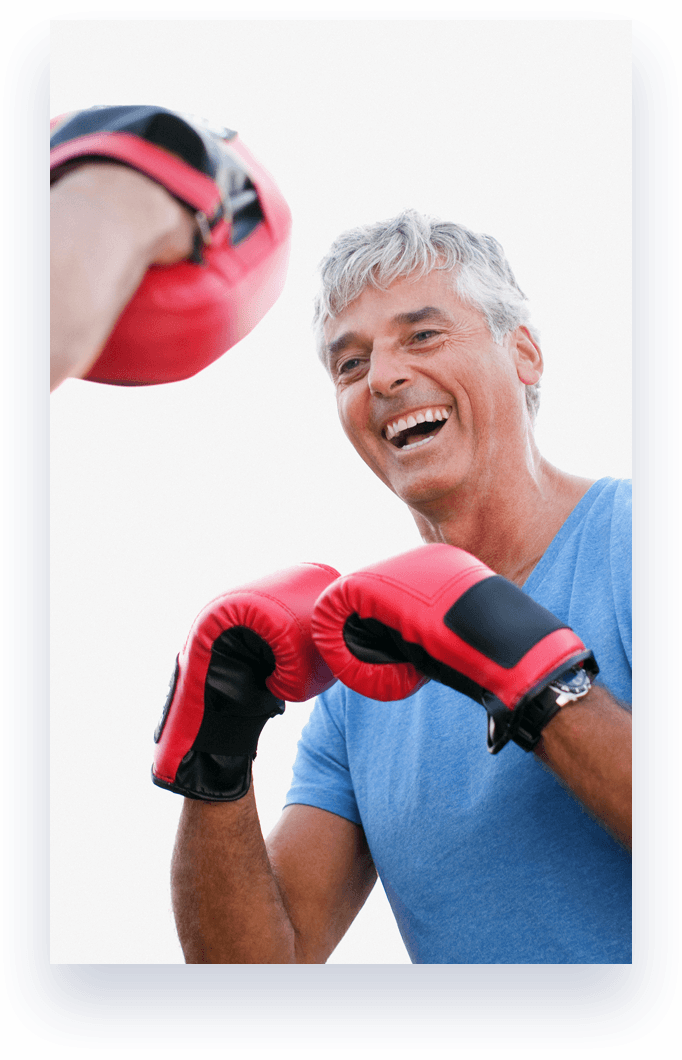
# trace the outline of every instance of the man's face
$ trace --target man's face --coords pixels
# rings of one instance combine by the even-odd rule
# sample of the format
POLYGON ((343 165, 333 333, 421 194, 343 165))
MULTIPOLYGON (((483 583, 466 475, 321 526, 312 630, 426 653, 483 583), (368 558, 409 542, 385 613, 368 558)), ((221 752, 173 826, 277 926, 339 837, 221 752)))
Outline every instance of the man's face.
POLYGON ((542 358, 523 327, 494 343, 481 312, 464 304, 454 292, 451 273, 435 271, 418 280, 400 279, 384 292, 369 287, 324 329, 341 426, 362 458, 395 494, 415 509, 426 511, 465 486, 483 492, 502 474, 508 474, 524 448, 528 423, 525 411, 525 383, 538 381, 542 358))

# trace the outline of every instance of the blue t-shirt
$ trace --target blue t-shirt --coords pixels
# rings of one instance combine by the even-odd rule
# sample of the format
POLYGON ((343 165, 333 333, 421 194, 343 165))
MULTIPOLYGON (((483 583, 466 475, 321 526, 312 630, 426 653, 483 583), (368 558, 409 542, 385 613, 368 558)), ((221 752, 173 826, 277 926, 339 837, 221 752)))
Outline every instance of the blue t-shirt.
MULTIPOLYGON (((412 963, 531 963, 578 964, 631 962, 631 857, 533 755, 510 743, 495 757, 486 750, 486 710, 466 697, 433 681, 405 700, 384 703, 364 698, 338 683, 318 699, 300 741, 287 803, 307 804, 327 810, 361 825, 412 963)), ((593 651, 601 670, 598 680, 626 705, 631 703, 631 483, 604 478, 593 485, 577 505, 524 585, 524 591, 572 627, 593 651)))

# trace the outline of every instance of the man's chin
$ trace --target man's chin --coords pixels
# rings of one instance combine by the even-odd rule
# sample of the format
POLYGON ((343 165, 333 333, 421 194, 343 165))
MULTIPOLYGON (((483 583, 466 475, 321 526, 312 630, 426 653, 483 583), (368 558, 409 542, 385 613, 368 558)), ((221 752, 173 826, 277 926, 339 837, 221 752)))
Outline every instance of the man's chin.
POLYGON ((456 494, 459 483, 450 478, 446 480, 441 477, 426 477, 421 480, 388 484, 396 496, 411 508, 418 512, 431 511, 452 503, 452 497, 456 494))
POLYGON ((366 461, 377 476, 398 498, 411 508, 418 510, 425 507, 431 510, 434 506, 438 509, 464 486, 467 476, 467 467, 462 466, 462 461, 450 461, 450 467, 444 469, 442 460, 435 459, 429 462, 431 466, 427 466, 426 461, 421 461, 422 467, 401 468, 382 466, 377 462, 366 461))

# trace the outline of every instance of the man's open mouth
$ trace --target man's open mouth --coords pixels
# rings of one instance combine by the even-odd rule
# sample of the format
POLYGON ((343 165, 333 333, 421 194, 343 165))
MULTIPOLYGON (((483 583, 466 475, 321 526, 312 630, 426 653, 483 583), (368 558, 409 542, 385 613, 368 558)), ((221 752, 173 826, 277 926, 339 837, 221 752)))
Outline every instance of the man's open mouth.
POLYGON ((438 406, 426 408, 397 419, 386 425, 383 430, 383 436, 394 446, 399 449, 412 448, 430 441, 442 428, 449 417, 451 410, 447 407, 438 406))

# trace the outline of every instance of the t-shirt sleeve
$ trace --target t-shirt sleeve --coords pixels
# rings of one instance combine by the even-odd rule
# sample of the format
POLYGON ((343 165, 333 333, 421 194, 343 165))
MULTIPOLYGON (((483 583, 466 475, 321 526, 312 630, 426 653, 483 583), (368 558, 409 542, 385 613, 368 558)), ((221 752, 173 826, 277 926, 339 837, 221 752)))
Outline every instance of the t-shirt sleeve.
POLYGON ((294 764, 292 784, 285 800, 285 805, 298 804, 310 805, 332 812, 357 824, 361 823, 350 774, 345 733, 345 687, 338 683, 318 698, 308 721, 302 732, 294 764))
POLYGON ((616 616, 619 632, 625 653, 632 667, 632 486, 629 480, 619 482, 614 502, 611 525, 610 551, 611 578, 616 616))

